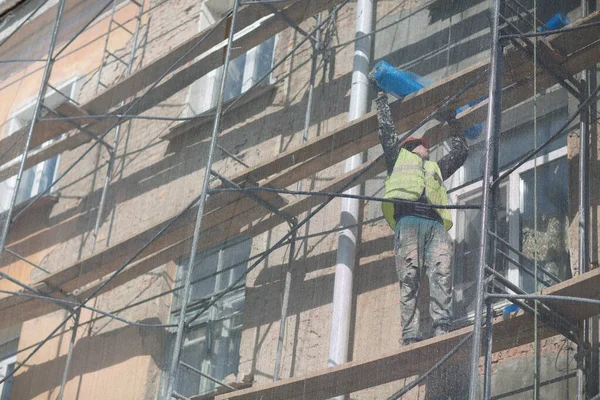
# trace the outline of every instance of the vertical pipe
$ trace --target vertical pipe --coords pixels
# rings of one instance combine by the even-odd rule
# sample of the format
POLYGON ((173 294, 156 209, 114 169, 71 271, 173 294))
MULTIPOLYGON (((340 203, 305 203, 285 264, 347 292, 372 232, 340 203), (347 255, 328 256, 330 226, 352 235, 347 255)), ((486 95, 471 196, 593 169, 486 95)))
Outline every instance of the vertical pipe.
MULTIPOLYGON (((352 306, 353 284, 353 277, 356 249, 357 226, 359 211, 359 201, 355 199, 345 199, 341 200, 341 224, 344 229, 340 231, 336 261, 332 316, 328 362, 329 367, 342 364, 347 361, 350 330, 350 321, 352 306)), ((361 117, 366 113, 369 99, 369 85, 368 76, 372 43, 373 19, 374 0, 358 0, 356 7, 356 30, 355 37, 360 39, 355 42, 349 120, 351 121, 361 117)), ((355 169, 363 163, 363 157, 361 153, 346 160, 343 172, 348 172, 355 169)), ((360 194, 360 186, 356 186, 344 192, 350 194, 360 194)))
MULTIPOLYGON (((578 209, 579 213, 578 228, 578 271, 580 275, 588 271, 590 259, 589 238, 589 196, 588 183, 589 177, 588 173, 589 159, 589 106, 582 109, 580 116, 579 169, 579 200, 578 209)), ((589 367, 586 362, 587 355, 584 357, 584 349, 578 345, 577 378, 577 399, 582 400, 586 398, 586 367, 589 367)), ((588 71, 583 71, 581 78, 581 98, 586 99, 588 95, 588 71)), ((590 338, 589 335, 590 320, 583 321, 583 342, 588 343, 590 338)), ((581 16, 584 17, 588 15, 588 0, 581 0, 581 16)))
MULTIPOLYGON (((288 267, 287 268, 285 278, 285 285, 283 294, 280 323, 275 364, 274 375, 273 380, 275 381, 279 380, 280 369, 283 346, 285 330, 285 325, 288 313, 289 297, 291 286, 291 271, 295 253, 295 246, 297 231, 293 230, 290 240, 290 247, 288 267)), ((290 229, 294 229, 293 225, 290 229)))
POLYGON ((101 64, 99 68, 98 74, 98 78, 95 90, 97 94, 101 83, 101 78, 103 70, 105 56, 107 52, 109 40, 111 34, 112 26, 114 20, 114 16, 116 9, 117 2, 118 1, 114 0, 113 3, 111 18, 109 22, 107 35, 105 41, 101 60, 101 64))
POLYGON ((64 370, 62 379, 59 393, 56 400, 63 400, 64 390, 68 379, 74 346, 76 339, 77 333, 77 329, 79 322, 80 315, 80 311, 77 311, 73 317, 73 328, 70 341, 64 370))
POLYGON ((492 376, 491 372, 492 355, 493 333, 493 310, 492 306, 493 304, 491 300, 487 300, 486 319, 486 350, 485 354, 484 377, 484 400, 491 400, 491 382, 492 376))
POLYGON ((211 138, 207 161, 198 208, 188 267, 185 277, 184 290, 182 296, 182 301, 173 354, 169 372, 168 384, 164 399, 170 400, 173 392, 173 388, 176 377, 177 370, 184 333, 186 326, 185 320, 191 287, 191 281, 200 232, 209 185, 213 160, 217 142, 217 137, 220 130, 221 118, 223 103, 223 99, 228 71, 235 28, 235 23, 240 0, 234 0, 233 10, 231 18, 231 23, 223 67, 223 71, 218 92, 218 99, 216 113, 211 138))
POLYGON ((487 238, 488 227, 490 223, 491 211, 494 207, 494 200, 491 179, 492 171, 495 164, 496 150, 498 144, 501 116, 502 74, 502 48, 499 42, 499 26, 500 0, 492 0, 491 13, 492 17, 491 36, 491 51, 489 85, 489 101, 487 119, 485 162, 483 178, 482 210, 479 264, 475 284, 476 289, 475 310, 475 317, 473 330, 472 349, 470 363, 469 400, 476 400, 480 399, 479 382, 479 362, 481 351, 483 307, 485 286, 484 281, 484 271, 488 257, 487 238))
MULTIPOLYGON (((313 99, 317 62, 317 53, 320 49, 321 43, 321 30, 319 27, 315 33, 316 39, 312 47, 313 51, 311 63, 311 72, 307 97, 307 108, 306 108, 302 142, 304 143, 308 140, 309 130, 311 122, 313 99)), ((316 24, 318 28, 322 23, 322 13, 319 13, 316 24)), ((299 181, 297 190, 301 190, 302 181, 299 181)))
MULTIPOLYGON (((109 150, 109 160, 102 190, 100 202, 98 208, 93 235, 93 239, 90 253, 94 252, 100 227, 111 175, 114 167, 114 163, 119 140, 121 125, 117 125, 115 129, 115 134, 111 150, 109 150)), ((139 29, 145 0, 142 0, 139 7, 135 30, 132 39, 132 47, 130 53, 130 60, 126 72, 127 76, 131 74, 135 58, 135 54, 137 50, 137 45, 139 29)), ((113 14, 109 26, 109 31, 105 45, 105 52, 108 42, 108 37, 110 34, 110 28, 115 10, 113 6, 113 14)), ((125 103, 122 101, 119 105, 120 107, 125 103)), ((100 82, 101 75, 99 75, 98 82, 100 82)), ((101 65, 100 74, 102 70, 102 66, 101 65)), ((96 92, 98 87, 97 85, 96 92)))
MULTIPOLYGON (((584 107, 580 114, 580 134, 579 175, 579 222, 578 226, 579 234, 579 275, 588 271, 590 259, 589 240, 589 195, 588 184, 589 176, 588 172, 589 160, 589 107, 584 107)), ((582 89, 582 99, 587 99, 588 95, 588 70, 582 73, 581 85, 582 89)), ((582 0, 582 16, 587 16, 586 0, 582 0)))
MULTIPOLYGON (((47 55, 47 61, 43 73, 39 91, 35 104, 34 109, 27 136, 20 162, 19 169, 16 178, 15 186, 13 191, 0 237, 0 265, 2 258, 4 249, 6 242, 15 204, 25 167, 26 160, 28 155, 30 144, 36 123, 38 120, 46 92, 47 84, 51 74, 54 61, 53 55, 59 30, 61 19, 65 4, 65 0, 59 0, 56 18, 52 33, 47 55)), ((12 279, 7 276, 4 277, 12 281, 12 279)))

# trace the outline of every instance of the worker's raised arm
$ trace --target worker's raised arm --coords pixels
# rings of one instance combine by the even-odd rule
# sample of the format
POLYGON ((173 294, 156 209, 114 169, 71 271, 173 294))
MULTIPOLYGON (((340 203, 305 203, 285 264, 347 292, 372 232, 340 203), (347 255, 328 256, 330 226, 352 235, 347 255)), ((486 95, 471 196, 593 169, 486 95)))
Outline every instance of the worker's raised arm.
POLYGON ((380 142, 382 146, 388 174, 392 172, 395 163, 397 159, 400 146, 400 142, 396 132, 390 109, 388 102, 387 95, 383 92, 379 92, 376 102, 378 121, 378 131, 380 142))
POLYGON ((449 178, 453 174, 463 165, 468 155, 468 145, 465 137, 461 134, 454 134, 450 137, 451 143, 451 148, 449 153, 440 159, 437 163, 442 174, 442 179, 445 180, 449 178))

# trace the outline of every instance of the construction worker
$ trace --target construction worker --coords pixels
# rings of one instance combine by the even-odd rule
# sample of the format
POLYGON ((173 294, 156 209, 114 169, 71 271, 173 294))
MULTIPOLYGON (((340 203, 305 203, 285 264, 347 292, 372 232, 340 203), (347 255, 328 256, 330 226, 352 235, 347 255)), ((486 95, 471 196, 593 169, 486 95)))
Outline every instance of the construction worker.
POLYGON ((400 307, 403 345, 407 345, 422 340, 419 324, 420 320, 418 306, 419 288, 425 275, 429 277, 430 293, 429 309, 435 337, 449 332, 452 321, 452 275, 451 271, 452 249, 449 236, 447 232, 452 226, 450 210, 433 208, 425 205, 448 205, 448 198, 443 182, 462 166, 468 156, 468 147, 465 137, 461 134, 453 134, 450 139, 451 151, 437 162, 429 161, 429 149, 425 139, 409 138, 400 143, 391 115, 386 93, 381 92, 376 100, 380 141, 383 148, 388 175, 385 184, 384 198, 410 200, 403 203, 382 203, 382 210, 385 218, 395 233, 395 261, 398 278, 401 286, 400 307))

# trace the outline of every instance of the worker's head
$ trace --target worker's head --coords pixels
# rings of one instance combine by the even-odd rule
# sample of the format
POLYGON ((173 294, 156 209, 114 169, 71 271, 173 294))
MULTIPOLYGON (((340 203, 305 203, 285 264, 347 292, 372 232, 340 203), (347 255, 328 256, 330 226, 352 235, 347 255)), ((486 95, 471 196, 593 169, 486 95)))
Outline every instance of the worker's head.
POLYGON ((427 159, 429 156, 429 147, 427 142, 425 139, 409 137, 402 142, 401 147, 418 155, 423 159, 427 159))

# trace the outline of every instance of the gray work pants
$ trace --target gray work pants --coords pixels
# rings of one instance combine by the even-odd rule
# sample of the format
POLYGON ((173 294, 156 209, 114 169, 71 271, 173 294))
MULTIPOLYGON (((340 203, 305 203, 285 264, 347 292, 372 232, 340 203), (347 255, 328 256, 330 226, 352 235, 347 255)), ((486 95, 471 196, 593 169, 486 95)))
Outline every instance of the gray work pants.
POLYGON ((395 256, 396 268, 401 288, 400 310, 403 340, 414 339, 418 340, 422 338, 419 328, 420 317, 418 306, 419 289, 426 274, 429 279, 430 293, 429 310, 433 323, 433 327, 448 330, 452 321, 452 288, 451 255, 452 250, 448 233, 441 222, 413 216, 405 216, 398 221, 395 232, 395 256))

